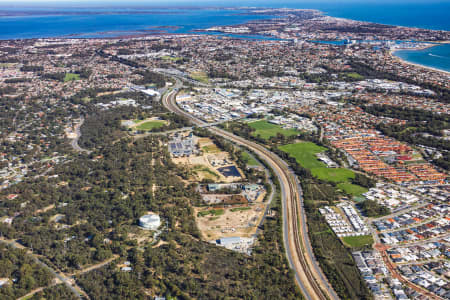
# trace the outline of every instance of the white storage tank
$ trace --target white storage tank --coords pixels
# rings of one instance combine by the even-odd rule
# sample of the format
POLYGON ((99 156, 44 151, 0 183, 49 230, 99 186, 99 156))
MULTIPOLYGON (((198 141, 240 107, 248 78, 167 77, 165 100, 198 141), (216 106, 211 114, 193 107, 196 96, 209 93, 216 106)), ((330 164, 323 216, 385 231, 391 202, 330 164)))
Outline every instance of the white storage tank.
POLYGON ((150 230, 156 230, 161 225, 161 221, 159 215, 153 214, 149 214, 142 216, 139 220, 139 224, 142 228, 150 230))

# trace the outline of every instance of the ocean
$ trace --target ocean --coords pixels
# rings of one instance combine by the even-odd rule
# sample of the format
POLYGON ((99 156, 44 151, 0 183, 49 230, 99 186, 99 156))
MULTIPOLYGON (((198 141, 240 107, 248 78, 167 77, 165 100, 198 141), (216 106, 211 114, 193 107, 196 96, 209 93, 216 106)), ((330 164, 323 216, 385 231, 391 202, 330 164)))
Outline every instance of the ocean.
MULTIPOLYGON (((206 1, 200 0, 195 2, 189 1, 152 3, 152 7, 142 7, 142 2, 136 3, 130 0, 125 8, 122 4, 110 4, 106 2, 92 2, 75 5, 52 4, 47 6, 40 6, 36 4, 24 6, 17 2, 13 6, 4 3, 0 5, 0 40, 11 39, 54 37, 73 37, 84 38, 121 36, 147 32, 153 30, 163 30, 170 33, 189 33, 196 29, 203 29, 215 26, 239 24, 252 20, 269 18, 273 16, 249 15, 242 14, 246 10, 238 9, 225 9, 224 6, 229 7, 247 6, 268 7, 308 8, 321 10, 326 14, 331 16, 385 24, 424 28, 438 30, 450 30, 450 1, 424 0, 399 0, 394 3, 388 0, 348 0, 334 1, 330 0, 300 1, 247 0, 243 1, 232 0, 226 1, 206 1), (29 15, 14 15, 25 11, 29 15), (199 9, 202 7, 211 7, 208 9, 199 9), (160 27, 177 26, 168 28, 160 27)), ((394 53, 401 58, 415 63, 448 71, 450 58, 449 45, 445 45, 417 51, 403 50, 394 53)), ((261 38, 263 37, 241 35, 242 38, 261 38)))
POLYGON ((437 30, 450 30, 450 19, 449 15, 450 9, 450 0, 334 0, 303 0, 287 0, 275 1, 267 0, 247 1, 241 2, 233 0, 228 0, 225 5, 230 5, 234 4, 239 5, 276 7, 303 8, 317 9, 328 15, 335 17, 392 25, 423 28, 437 30))
POLYGON ((394 52, 394 55, 406 61, 422 65, 429 67, 435 68, 449 72, 450 72, 450 44, 444 44, 421 50, 399 50, 394 52))

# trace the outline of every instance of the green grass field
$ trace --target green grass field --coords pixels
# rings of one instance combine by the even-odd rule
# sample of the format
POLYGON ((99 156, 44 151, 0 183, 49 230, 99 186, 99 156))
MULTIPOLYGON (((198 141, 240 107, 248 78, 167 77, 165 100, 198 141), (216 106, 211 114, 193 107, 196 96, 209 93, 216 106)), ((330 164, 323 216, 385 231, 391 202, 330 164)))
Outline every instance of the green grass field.
POLYGON ((17 64, 15 63, 0 63, 0 67, 7 67, 5 68, 11 67, 17 64))
POLYGON ((197 71, 199 72, 192 72, 190 75, 191 78, 195 80, 199 81, 203 83, 208 83, 209 81, 208 75, 204 72, 203 72, 197 71))
POLYGON ((331 182, 338 183, 337 187, 346 193, 355 196, 359 196, 368 191, 366 188, 351 183, 351 179, 355 178, 355 174, 352 170, 344 168, 327 168, 325 164, 318 160, 315 154, 325 151, 327 149, 310 142, 302 142, 300 143, 284 145, 279 147, 282 151, 289 153, 292 157, 296 158, 296 161, 302 166, 310 170, 313 176, 321 180, 331 182))
POLYGON ((203 217, 208 215, 217 216, 223 215, 225 213, 224 209, 212 209, 214 210, 210 210, 198 212, 197 216, 199 217, 203 217))
POLYGON ((136 129, 145 131, 152 130, 152 129, 162 127, 165 123, 164 121, 156 120, 154 121, 150 121, 143 123, 138 126, 136 126, 136 129))
POLYGON ((161 59, 165 60, 176 61, 182 60, 182 58, 180 57, 162 56, 161 59))
POLYGON ((342 182, 346 182, 350 179, 354 178, 355 176, 354 172, 348 169, 342 168, 329 168, 323 167, 321 168, 312 168, 311 171, 312 174, 319 179, 331 182, 336 182, 334 183, 342 182))
POLYGON ((346 76, 353 79, 359 80, 363 80, 364 78, 365 77, 357 73, 353 72, 350 73, 347 73, 346 76))
POLYGON ((353 202, 354 201, 357 203, 367 200, 366 199, 364 196, 354 196, 353 198, 353 202))
POLYGON ((212 145, 203 146, 202 149, 204 152, 205 153, 217 153, 221 151, 215 144, 210 144, 212 145))
POLYGON ((315 154, 322 152, 326 150, 326 148, 317 145, 311 142, 300 142, 300 143, 284 145, 279 147, 282 151, 289 153, 292 157, 296 158, 296 160, 299 164, 305 168, 309 169, 318 168, 323 168, 327 166, 316 158, 315 154))
POLYGON ((342 239, 344 243, 345 244, 350 247, 353 248, 359 248, 368 245, 372 245, 373 243, 373 237, 370 235, 366 235, 362 236, 358 236, 344 237, 342 239))
POLYGON ((79 80, 80 80, 80 76, 79 74, 71 73, 66 73, 65 75, 64 82, 79 80))
POLYGON ((207 179, 213 179, 211 180, 219 179, 220 177, 218 174, 209 168, 203 165, 196 165, 194 166, 193 167, 193 171, 198 174, 201 173, 202 173, 203 177, 207 179))
POLYGON ((281 126, 274 124, 272 124, 264 120, 260 120, 254 122, 248 123, 249 126, 254 129, 253 135, 256 136, 260 135, 263 139, 268 139, 275 136, 279 133, 283 134, 284 136, 288 136, 297 135, 298 131, 294 129, 285 129, 281 128, 281 126))
POLYGON ((244 211, 249 210, 252 208, 250 207, 237 207, 230 209, 231 212, 244 211))
POLYGON ((361 196, 362 194, 367 192, 368 190, 367 188, 361 187, 361 186, 349 183, 339 183, 337 186, 338 188, 342 190, 348 194, 355 196, 361 196))
POLYGON ((242 155, 243 159, 245 160, 248 166, 259 166, 260 164, 255 158, 248 153, 244 151, 243 150, 242 155))

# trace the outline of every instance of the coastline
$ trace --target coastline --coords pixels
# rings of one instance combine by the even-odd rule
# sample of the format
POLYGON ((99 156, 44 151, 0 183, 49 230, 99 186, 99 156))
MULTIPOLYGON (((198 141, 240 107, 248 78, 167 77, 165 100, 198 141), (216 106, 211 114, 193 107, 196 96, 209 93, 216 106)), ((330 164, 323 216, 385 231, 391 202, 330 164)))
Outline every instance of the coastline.
POLYGON ((431 71, 443 73, 450 76, 450 71, 443 70, 435 67, 432 67, 424 65, 417 63, 411 62, 401 58, 395 54, 396 51, 407 50, 412 51, 416 51, 428 49, 434 47, 445 44, 449 44, 450 42, 450 41, 445 41, 440 43, 422 47, 415 49, 401 49, 389 50, 389 54, 393 60, 403 65, 408 65, 426 69, 426 70, 431 71))
MULTIPOLYGON (((219 30, 209 30, 212 28, 231 27, 237 27, 254 22, 260 22, 264 20, 270 21, 275 19, 279 20, 287 17, 290 12, 297 11, 308 12, 338 20, 344 20, 348 22, 365 23, 379 25, 386 25, 379 23, 374 23, 366 21, 359 21, 346 18, 328 16, 324 11, 316 9, 281 8, 245 7, 230 7, 221 9, 235 12, 231 15, 259 16, 263 16, 267 18, 244 20, 235 24, 225 25, 216 24, 211 27, 210 23, 207 28, 191 28, 184 32, 172 32, 184 27, 180 25, 174 25, 146 26, 148 28, 138 29, 107 30, 95 32, 86 32, 72 33, 46 37, 0 38, 0 40, 16 40, 42 38, 73 39, 108 39, 137 38, 149 36, 160 36, 165 35, 170 36, 182 34, 216 34, 220 36, 224 35, 237 38, 256 38, 269 39, 271 36, 263 36, 257 37, 258 33, 253 31, 244 33, 219 30), (245 12, 238 12, 243 10, 245 12)), ((431 71, 440 72, 450 76, 447 64, 442 65, 434 63, 435 66, 429 66, 425 65, 420 62, 412 62, 396 55, 396 51, 417 51, 426 49, 445 44, 450 44, 450 40, 444 41, 431 41, 416 48, 401 48, 389 50, 389 54, 393 60, 403 65, 419 67, 431 71), (445 67, 446 69, 441 69, 438 67, 445 67)), ((159 9, 126 12, 116 11, 97 11, 89 12, 79 11, 69 11, 59 12, 58 16, 68 15, 69 16, 81 14, 86 15, 116 15, 121 14, 125 15, 164 14, 180 14, 180 11, 172 11, 173 8, 167 11, 159 9)), ((31 11, 23 15, 25 11, 13 12, 21 17, 35 16, 33 15, 41 16, 42 12, 31 11)), ((0 8, 0 18, 5 17, 0 8)), ((207 10, 211 8, 195 8, 202 10, 207 10)), ((405 27, 399 25, 394 27, 405 27)), ((44 13, 49 13, 45 10, 44 13)))

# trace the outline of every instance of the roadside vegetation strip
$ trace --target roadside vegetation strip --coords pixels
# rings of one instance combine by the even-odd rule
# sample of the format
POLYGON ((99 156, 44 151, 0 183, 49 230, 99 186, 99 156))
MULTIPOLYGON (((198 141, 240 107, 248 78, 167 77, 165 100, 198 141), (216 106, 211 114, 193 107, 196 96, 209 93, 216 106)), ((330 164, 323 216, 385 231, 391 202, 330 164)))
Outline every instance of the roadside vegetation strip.
POLYGON ((352 248, 361 248, 366 246, 370 246, 372 245, 374 241, 372 236, 370 235, 365 235, 361 236, 353 236, 343 237, 342 239, 345 245, 346 245, 352 248))
MULTIPOLYGON (((326 148, 317 145, 313 143, 306 142, 282 146, 278 148, 287 153, 296 160, 290 160, 291 166, 299 172, 303 174, 302 179, 302 185, 304 196, 304 205, 308 223, 308 231, 312 248, 323 272, 332 284, 334 289, 341 299, 366 299, 370 298, 370 292, 367 287, 362 278, 349 251, 350 246, 346 246, 336 235, 325 221, 324 217, 318 212, 318 208, 325 204, 329 205, 334 203, 337 199, 337 192, 334 184, 330 184, 329 180, 319 180, 315 175, 319 175, 323 177, 331 176, 335 181, 342 180, 347 184, 356 175, 350 170, 341 171, 331 168, 326 168, 324 164, 318 160, 315 154, 326 150, 326 148), (309 169, 310 173, 299 170, 297 169, 309 169), (314 176, 312 170, 316 169, 316 173, 314 176)), ((364 242, 362 241, 355 241, 351 240, 356 246, 364 242)))
POLYGON ((248 166, 260 166, 260 163, 251 155, 247 152, 243 150, 241 154, 244 161, 245 161, 248 166))
POLYGON ((268 139, 272 137, 274 137, 279 133, 285 136, 291 136, 299 134, 298 130, 292 129, 283 129, 280 125, 272 124, 268 122, 265 120, 258 120, 260 121, 255 121, 247 124, 256 131, 252 133, 255 137, 256 136, 260 135, 262 139, 268 139))

